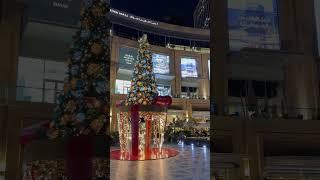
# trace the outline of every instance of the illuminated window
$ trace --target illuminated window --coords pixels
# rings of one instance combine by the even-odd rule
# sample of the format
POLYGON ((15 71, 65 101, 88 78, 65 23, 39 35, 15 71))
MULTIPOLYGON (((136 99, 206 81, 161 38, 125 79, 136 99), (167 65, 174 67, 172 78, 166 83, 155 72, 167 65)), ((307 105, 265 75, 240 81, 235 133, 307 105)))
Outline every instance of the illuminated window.
POLYGON ((128 94, 129 88, 130 90, 131 82, 131 81, 122 80, 118 80, 117 78, 116 83, 116 88, 115 93, 118 94, 128 94))
POLYGON ((152 58, 153 64, 153 69, 155 74, 168 74, 170 73, 169 60, 169 56, 165 55, 157 54, 153 54, 152 58))
POLYGON ((157 85, 157 89, 159 94, 159 96, 171 96, 171 87, 169 86, 161 85, 157 85))
POLYGON ((183 78, 187 78, 189 77, 194 78, 198 77, 197 66, 196 59, 190 58, 181 58, 181 77, 183 78))

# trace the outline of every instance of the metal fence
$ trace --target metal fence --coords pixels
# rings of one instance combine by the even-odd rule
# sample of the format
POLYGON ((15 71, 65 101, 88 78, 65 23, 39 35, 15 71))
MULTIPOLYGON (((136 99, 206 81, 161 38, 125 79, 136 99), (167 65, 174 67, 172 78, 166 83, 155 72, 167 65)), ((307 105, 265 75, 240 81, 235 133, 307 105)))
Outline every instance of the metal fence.
MULTIPOLYGON (((284 107, 280 105, 273 105, 257 106, 253 106, 238 104, 228 104, 223 107, 224 111, 224 116, 239 117, 245 118, 248 119, 290 119, 313 120, 320 120, 320 109, 307 107, 284 107)), ((212 115, 216 116, 217 114, 218 116, 218 109, 215 104, 212 104, 211 109, 212 115)))

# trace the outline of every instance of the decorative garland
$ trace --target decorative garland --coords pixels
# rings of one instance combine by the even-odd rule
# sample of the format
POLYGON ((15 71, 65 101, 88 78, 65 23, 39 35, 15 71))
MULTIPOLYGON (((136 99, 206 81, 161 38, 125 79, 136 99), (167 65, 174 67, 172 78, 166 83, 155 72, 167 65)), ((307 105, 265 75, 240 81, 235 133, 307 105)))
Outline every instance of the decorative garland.
MULTIPOLYGON (((24 175, 23 179, 25 180, 48 179, 58 179, 67 180, 69 179, 66 170, 66 161, 62 159, 58 159, 60 160, 48 160, 34 161, 25 165, 24 170, 24 175)), ((92 172, 93 176, 92 179, 94 179, 107 180, 110 174, 109 162, 108 160, 96 158, 97 159, 93 159, 92 164, 93 162, 93 168, 92 172)))

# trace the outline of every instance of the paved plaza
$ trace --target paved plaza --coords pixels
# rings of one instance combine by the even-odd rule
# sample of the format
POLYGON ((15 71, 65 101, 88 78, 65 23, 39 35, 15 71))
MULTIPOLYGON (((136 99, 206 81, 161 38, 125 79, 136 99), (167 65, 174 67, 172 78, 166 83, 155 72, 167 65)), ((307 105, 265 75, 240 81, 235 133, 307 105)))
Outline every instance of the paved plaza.
POLYGON ((179 145, 167 145, 167 147, 174 148, 178 150, 180 154, 174 157, 165 159, 144 161, 125 161, 111 160, 111 179, 114 180, 210 180, 210 152, 209 148, 205 146, 199 147, 192 145, 187 145, 181 144, 179 145))

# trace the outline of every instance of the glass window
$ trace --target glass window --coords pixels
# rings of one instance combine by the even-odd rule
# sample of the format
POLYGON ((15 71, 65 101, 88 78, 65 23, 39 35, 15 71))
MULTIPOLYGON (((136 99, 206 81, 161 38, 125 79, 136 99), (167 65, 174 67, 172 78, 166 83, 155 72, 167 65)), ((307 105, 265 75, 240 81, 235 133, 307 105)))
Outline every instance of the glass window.
POLYGON ((169 56, 160 54, 153 54, 152 58, 153 64, 154 73, 157 74, 168 74, 170 73, 169 60, 169 56))
POLYGON ((119 52, 119 67, 123 69, 132 70, 134 69, 134 66, 137 59, 138 54, 138 50, 135 48, 124 47, 120 47, 119 52))
POLYGON ((45 61, 45 79, 47 79, 59 81, 63 81, 65 76, 65 74, 67 70, 67 66, 65 62, 47 61, 45 61))
POLYGON ((45 82, 45 89, 49 89, 54 90, 56 85, 56 83, 54 82, 45 82))
POLYGON ((56 91, 54 90, 45 90, 44 93, 44 102, 49 103, 55 103, 56 91))
POLYGON ((199 98, 198 95, 198 88, 196 87, 188 87, 182 86, 181 89, 181 97, 184 98, 199 98))
POLYGON ((278 17, 278 0, 228 0, 228 15, 230 50, 239 50, 245 47, 253 48, 276 49, 280 49, 278 17))
POLYGON ((43 94, 43 90, 41 89, 31 88, 21 87, 17 87, 17 98, 16 96, 17 101, 21 101, 34 102, 42 102, 43 94))
POLYGON ((170 86, 158 85, 157 88, 159 95, 160 96, 171 96, 171 87, 170 86))
POLYGON ((39 102, 54 103, 55 99, 56 99, 56 95, 59 91, 63 90, 63 81, 67 67, 65 62, 60 62, 30 58, 20 57, 19 60, 18 67, 17 90, 16 100, 20 101, 39 102))
POLYGON ((320 55, 320 1, 318 0, 314 0, 315 17, 316 25, 317 32, 317 36, 318 44, 317 42, 318 48, 318 55, 320 55))
POLYGON ((195 78, 198 77, 197 66, 196 59, 192 58, 181 58, 181 74, 182 78, 195 77, 195 78))
POLYGON ((57 83, 57 90, 62 91, 64 86, 64 83, 60 82, 62 83, 57 83))
POLYGON ((17 84, 18 86, 34 88, 43 88, 44 67, 44 62, 43 60, 27 58, 19 58, 18 67, 18 80, 17 84))
POLYGON ((118 80, 117 78, 116 83, 116 88, 115 93, 118 94, 128 94, 129 88, 130 90, 131 82, 131 81, 122 80, 118 80))

